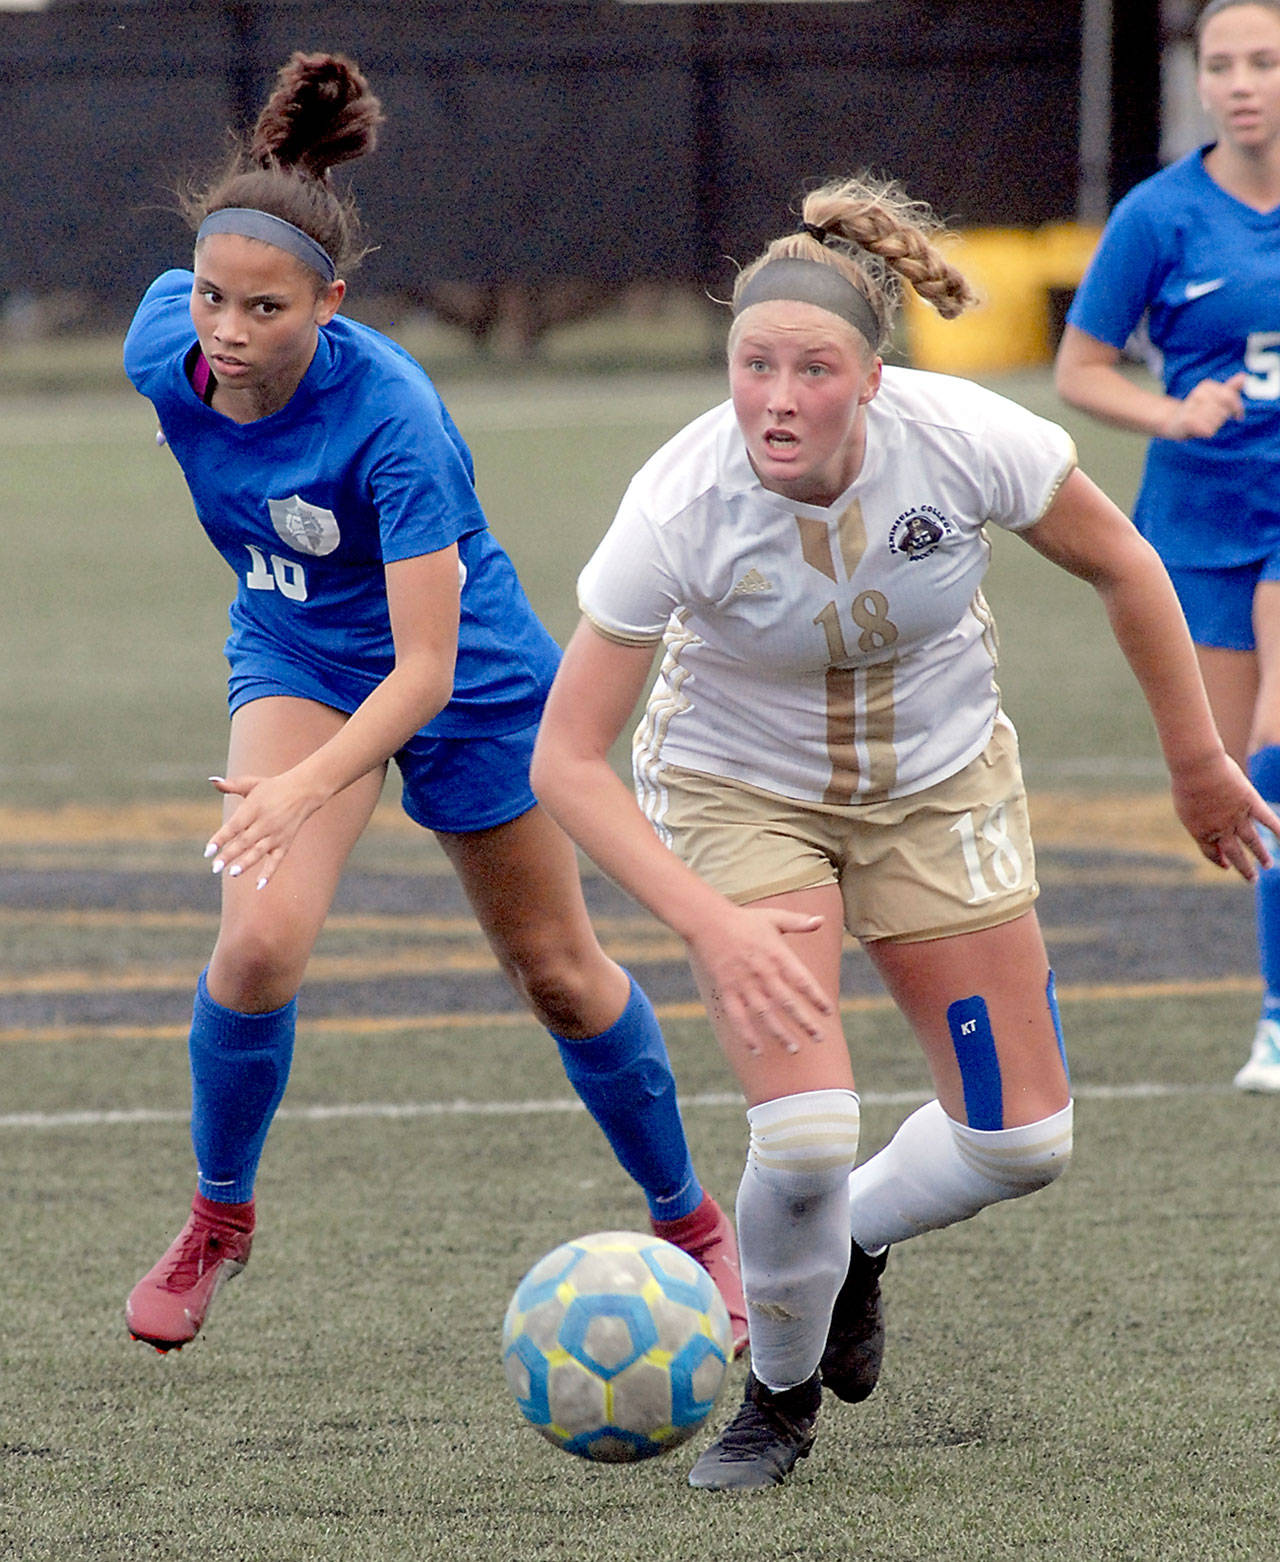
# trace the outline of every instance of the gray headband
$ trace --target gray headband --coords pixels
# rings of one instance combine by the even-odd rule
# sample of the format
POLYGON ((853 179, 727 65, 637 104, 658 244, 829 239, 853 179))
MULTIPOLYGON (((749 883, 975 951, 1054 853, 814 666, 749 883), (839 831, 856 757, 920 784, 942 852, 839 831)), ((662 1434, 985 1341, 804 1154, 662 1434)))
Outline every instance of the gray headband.
POLYGON ((874 349, 879 342, 881 331, 876 313, 867 296, 832 265, 803 258, 784 257, 767 262, 746 283, 734 304, 735 317, 751 306, 762 302, 784 300, 808 303, 837 315, 859 331, 874 349))
POLYGON ((266 242, 284 250, 318 273, 328 282, 333 282, 337 275, 336 265, 325 249, 308 234, 293 224, 272 214, 253 208, 232 207, 219 209, 206 216, 200 225, 196 237, 197 246, 209 234, 228 233, 266 242))

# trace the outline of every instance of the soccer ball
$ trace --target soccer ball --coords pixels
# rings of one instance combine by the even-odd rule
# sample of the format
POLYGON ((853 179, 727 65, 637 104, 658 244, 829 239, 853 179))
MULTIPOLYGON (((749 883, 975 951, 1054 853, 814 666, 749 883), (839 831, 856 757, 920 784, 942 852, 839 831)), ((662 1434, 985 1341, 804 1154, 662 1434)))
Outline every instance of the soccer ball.
POLYGON ((635 1462, 666 1452, 690 1438, 711 1412, 733 1354, 732 1331, 726 1307, 707 1271, 680 1249, 656 1236, 625 1232, 605 1232, 582 1237, 555 1248, 531 1267, 513 1294, 502 1325, 505 1375, 522 1415, 550 1443, 582 1458, 609 1463, 635 1462))

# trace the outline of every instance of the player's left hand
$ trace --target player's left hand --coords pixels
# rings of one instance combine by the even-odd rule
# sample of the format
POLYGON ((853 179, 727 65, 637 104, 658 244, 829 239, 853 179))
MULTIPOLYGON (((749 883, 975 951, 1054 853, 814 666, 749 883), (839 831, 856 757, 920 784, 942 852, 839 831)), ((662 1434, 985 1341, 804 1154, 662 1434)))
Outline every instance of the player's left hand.
POLYGON ((1233 868, 1251 883, 1257 878, 1259 867, 1272 867, 1272 855, 1262 830, 1270 832, 1273 838, 1280 837, 1280 819, 1256 791, 1233 760, 1224 753, 1172 777, 1172 799, 1179 818, 1207 859, 1223 869, 1233 868))
POLYGON ((231 778, 210 777, 213 786, 225 795, 243 798, 205 847, 205 858, 213 858, 212 872, 234 878, 253 872, 257 889, 264 888, 308 817, 317 809, 321 802, 301 786, 290 771, 271 777, 244 776, 231 778))

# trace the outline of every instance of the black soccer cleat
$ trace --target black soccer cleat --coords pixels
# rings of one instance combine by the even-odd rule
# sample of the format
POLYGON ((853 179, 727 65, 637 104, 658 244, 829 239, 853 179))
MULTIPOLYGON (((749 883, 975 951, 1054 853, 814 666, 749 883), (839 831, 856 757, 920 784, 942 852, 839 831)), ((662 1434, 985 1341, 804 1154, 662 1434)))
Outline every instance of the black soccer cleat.
POLYGON ((852 1243, 849 1270, 835 1302, 826 1345, 820 1363, 821 1382, 839 1399, 855 1404, 867 1398, 877 1385, 883 1357, 885 1336, 880 1280, 888 1257, 888 1247, 874 1257, 868 1256, 856 1243, 852 1243))
POLYGON ((749 1371, 741 1407, 715 1443, 702 1454, 688 1476, 690 1486, 708 1490, 756 1490, 782 1483, 800 1458, 807 1456, 815 1438, 816 1421, 821 1401, 821 1381, 818 1372, 803 1383, 787 1390, 771 1391, 749 1371))

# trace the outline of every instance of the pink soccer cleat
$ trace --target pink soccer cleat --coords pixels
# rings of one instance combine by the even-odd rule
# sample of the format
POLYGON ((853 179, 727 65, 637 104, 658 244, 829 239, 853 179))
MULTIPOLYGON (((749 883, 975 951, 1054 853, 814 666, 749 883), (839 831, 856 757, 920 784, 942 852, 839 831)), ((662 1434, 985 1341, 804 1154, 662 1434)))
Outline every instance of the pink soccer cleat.
POLYGON ((736 1235, 732 1222, 707 1193, 698 1207, 687 1215, 673 1220, 651 1220, 650 1224, 655 1234, 689 1254, 709 1273, 726 1305, 730 1317, 735 1356, 740 1356, 748 1345, 748 1327, 746 1305, 742 1285, 736 1235))
POLYGON ((160 1259, 134 1287, 126 1302, 126 1321, 131 1337, 151 1345, 161 1352, 180 1348, 197 1337, 220 1285, 240 1272, 249 1258, 255 1221, 253 1201, 240 1204, 219 1204, 196 1193, 187 1223, 160 1259))

